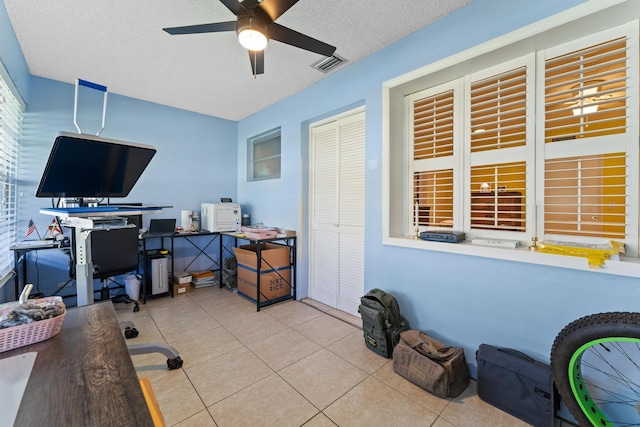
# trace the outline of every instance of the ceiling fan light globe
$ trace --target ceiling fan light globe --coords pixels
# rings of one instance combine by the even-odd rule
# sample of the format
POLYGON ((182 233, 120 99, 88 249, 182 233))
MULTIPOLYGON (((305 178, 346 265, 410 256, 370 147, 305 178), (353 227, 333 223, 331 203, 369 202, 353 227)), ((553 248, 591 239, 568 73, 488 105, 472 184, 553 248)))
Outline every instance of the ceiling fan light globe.
POLYGON ((238 37, 240 44, 244 47, 249 50, 256 51, 260 51, 264 50, 267 44, 267 37, 262 33, 256 30, 252 29, 244 29, 238 33, 238 37))

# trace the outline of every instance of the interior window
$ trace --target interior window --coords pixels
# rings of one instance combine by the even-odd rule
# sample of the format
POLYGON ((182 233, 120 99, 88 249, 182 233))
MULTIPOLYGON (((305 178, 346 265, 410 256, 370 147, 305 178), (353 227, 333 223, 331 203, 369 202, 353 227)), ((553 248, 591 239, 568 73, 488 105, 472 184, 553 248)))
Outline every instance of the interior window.
POLYGON ((252 181, 279 178, 281 174, 281 141, 280 128, 267 132, 249 139, 250 167, 250 173, 249 180, 252 181))
POLYGON ((638 203, 640 199, 636 172, 640 162, 638 154, 637 93, 638 67, 638 22, 634 21, 559 45, 534 51, 491 65, 489 52, 481 60, 462 62, 392 88, 390 140, 404 137, 406 145, 403 153, 390 145, 389 236, 415 237, 417 231, 448 229, 465 232, 467 241, 479 237, 515 240, 526 246, 534 239, 583 242, 587 239, 614 239, 624 243, 627 255, 638 257, 638 203), (405 126, 400 132, 393 128, 401 109, 405 126), (400 187, 404 188, 402 216, 396 206, 400 187), (394 108, 399 90, 403 92, 403 109, 394 108))

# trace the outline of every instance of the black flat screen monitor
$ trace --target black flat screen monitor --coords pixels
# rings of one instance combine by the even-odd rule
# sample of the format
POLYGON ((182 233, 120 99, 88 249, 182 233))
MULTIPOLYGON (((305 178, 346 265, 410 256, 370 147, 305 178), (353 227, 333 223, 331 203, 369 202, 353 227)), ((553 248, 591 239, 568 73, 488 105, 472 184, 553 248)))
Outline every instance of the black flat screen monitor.
POLYGON ((61 132, 55 140, 36 193, 36 197, 72 197, 87 198, 126 197, 136 183, 156 152, 153 146, 113 140, 89 135, 61 132))

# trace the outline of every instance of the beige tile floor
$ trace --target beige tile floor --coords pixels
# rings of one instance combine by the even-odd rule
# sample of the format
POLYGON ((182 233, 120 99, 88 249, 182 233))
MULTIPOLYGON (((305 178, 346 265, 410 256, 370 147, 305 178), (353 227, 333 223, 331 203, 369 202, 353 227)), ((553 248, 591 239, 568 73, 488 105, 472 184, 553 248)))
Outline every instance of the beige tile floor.
POLYGON ((139 377, 149 377, 167 426, 298 426, 313 427, 336 426, 432 426, 436 427, 467 426, 518 427, 526 424, 483 402, 477 396, 474 382, 456 399, 443 399, 433 396, 394 373, 391 361, 377 355, 365 347, 360 328, 360 319, 310 300, 285 302, 256 311, 255 305, 227 289, 209 288, 193 289, 187 294, 150 300, 135 314, 129 305, 115 304, 120 321, 132 321, 141 334, 127 343, 164 342, 176 347, 184 361, 183 368, 171 371, 166 368, 166 358, 159 354, 132 356, 139 377))

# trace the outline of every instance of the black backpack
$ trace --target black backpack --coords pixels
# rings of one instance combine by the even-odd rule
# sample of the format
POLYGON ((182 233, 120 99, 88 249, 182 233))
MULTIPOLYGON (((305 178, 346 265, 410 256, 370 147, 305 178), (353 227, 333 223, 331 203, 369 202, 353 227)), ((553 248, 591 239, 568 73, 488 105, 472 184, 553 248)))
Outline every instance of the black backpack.
POLYGON ((386 358, 392 357, 394 347, 399 341, 401 332, 408 329, 408 323, 401 314, 396 298, 394 296, 379 289, 372 289, 366 295, 361 298, 361 303, 358 310, 362 318, 365 343, 371 350, 386 358))

